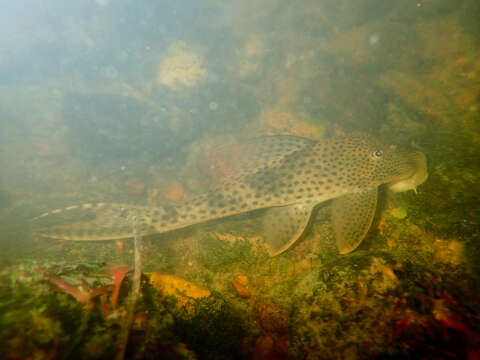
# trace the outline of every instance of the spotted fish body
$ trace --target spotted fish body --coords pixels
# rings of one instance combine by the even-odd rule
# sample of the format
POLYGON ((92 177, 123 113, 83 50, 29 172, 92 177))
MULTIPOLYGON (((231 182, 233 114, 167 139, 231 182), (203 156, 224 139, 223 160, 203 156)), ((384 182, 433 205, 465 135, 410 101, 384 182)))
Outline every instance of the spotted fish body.
POLYGON ((398 191, 413 189, 427 178, 426 157, 420 152, 402 150, 386 145, 368 134, 353 134, 318 142, 293 136, 274 136, 254 139, 243 146, 237 174, 226 181, 217 188, 181 204, 154 208, 150 207, 100 203, 75 206, 43 214, 39 218, 56 213, 91 211, 96 218, 66 226, 57 226, 38 231, 45 236, 68 240, 106 240, 132 237, 132 217, 136 217, 142 235, 156 234, 187 227, 199 223, 260 209, 267 209, 263 219, 265 240, 271 255, 276 255, 286 250, 301 236, 308 224, 314 207, 320 203, 333 199, 332 216, 339 252, 346 253, 356 248, 367 233, 375 213, 378 187, 384 183, 398 191))

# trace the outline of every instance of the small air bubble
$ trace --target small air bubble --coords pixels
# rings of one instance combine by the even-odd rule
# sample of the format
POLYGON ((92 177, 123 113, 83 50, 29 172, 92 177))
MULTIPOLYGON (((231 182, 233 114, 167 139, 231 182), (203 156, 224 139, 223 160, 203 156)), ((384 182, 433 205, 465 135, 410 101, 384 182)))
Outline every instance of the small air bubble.
POLYGON ((111 80, 116 79, 119 75, 119 73, 117 69, 112 65, 109 65, 101 69, 102 76, 106 78, 111 80))
POLYGON ((378 34, 374 33, 376 34, 372 34, 369 38, 369 44, 372 46, 374 46, 378 44, 379 40, 380 39, 378 34))

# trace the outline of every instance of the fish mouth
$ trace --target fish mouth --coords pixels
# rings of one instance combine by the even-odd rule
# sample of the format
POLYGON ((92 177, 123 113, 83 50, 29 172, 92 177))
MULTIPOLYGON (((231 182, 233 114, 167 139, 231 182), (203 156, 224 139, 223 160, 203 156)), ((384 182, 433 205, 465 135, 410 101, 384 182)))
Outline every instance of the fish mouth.
POLYGON ((416 193, 416 187, 424 182, 428 177, 428 173, 426 156, 420 152, 416 152, 412 154, 411 159, 414 165, 414 170, 412 174, 408 177, 401 180, 392 182, 387 184, 389 189, 395 192, 402 192, 410 190, 414 190, 416 193))

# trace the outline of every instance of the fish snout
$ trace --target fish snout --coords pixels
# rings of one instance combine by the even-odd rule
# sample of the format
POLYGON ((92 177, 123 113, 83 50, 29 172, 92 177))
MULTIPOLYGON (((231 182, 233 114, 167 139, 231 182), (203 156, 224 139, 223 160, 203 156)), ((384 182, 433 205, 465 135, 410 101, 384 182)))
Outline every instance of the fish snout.
POLYGON ((428 177, 427 160, 425 155, 421 152, 415 151, 417 152, 412 152, 407 161, 411 164, 412 172, 405 178, 391 182, 387 185, 389 189, 395 192, 402 192, 410 190, 414 190, 416 193, 416 187, 426 181, 428 177))

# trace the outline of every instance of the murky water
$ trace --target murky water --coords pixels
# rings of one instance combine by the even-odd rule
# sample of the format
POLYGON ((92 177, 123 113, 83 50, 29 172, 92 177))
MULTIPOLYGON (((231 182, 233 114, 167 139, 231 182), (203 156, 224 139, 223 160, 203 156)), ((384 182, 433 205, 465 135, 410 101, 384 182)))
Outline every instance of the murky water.
MULTIPOLYGON (((480 178, 480 7, 475 0, 382 1, 378 0, 289 2, 284 0, 223 2, 96 0, 77 2, 28 0, 21 3, 0 1, 0 226, 0 346, 10 358, 76 358, 321 359, 408 357, 425 358, 477 358, 480 351, 479 266, 480 178), (330 168, 326 179, 315 178, 315 161, 309 166, 297 148, 264 151, 267 146, 246 149, 243 145, 270 136, 294 136, 299 143, 323 143, 358 132, 367 133, 387 143, 426 155, 429 178, 423 183, 407 172, 403 182, 405 192, 393 193, 384 182, 362 182, 319 202, 312 216, 296 226, 300 211, 270 211, 263 208, 290 205, 289 185, 302 200, 330 184, 302 184, 330 179, 347 184, 347 175, 330 168), (378 200, 356 228, 370 229, 358 247, 346 254, 338 240, 338 215, 332 226, 330 198, 370 191, 378 187, 378 200), (89 232, 120 223, 126 235, 102 241, 65 240, 38 236, 39 223, 31 220, 54 209, 71 209, 42 219, 41 228, 77 230, 89 222, 89 232), (224 199, 217 199, 219 192, 245 204, 245 211, 225 210, 227 217, 217 216, 224 199), (186 225, 183 229, 159 234, 164 213, 186 225), (298 237, 285 252, 272 258, 269 244, 298 237), (213 222, 179 220, 202 215, 202 195, 213 222), (134 267, 143 278, 134 307, 129 296, 135 293, 134 267), (136 228, 142 235, 140 252, 136 252, 132 238, 136 228), (280 166, 296 168, 297 185, 280 166), (276 189, 274 198, 266 189, 276 189)), ((348 148, 330 149, 329 159, 342 159, 348 148)), ((356 202, 344 214, 361 214, 356 202)), ((373 163, 384 154, 372 150, 373 163)), ((346 216, 341 223, 353 226, 346 216)))

